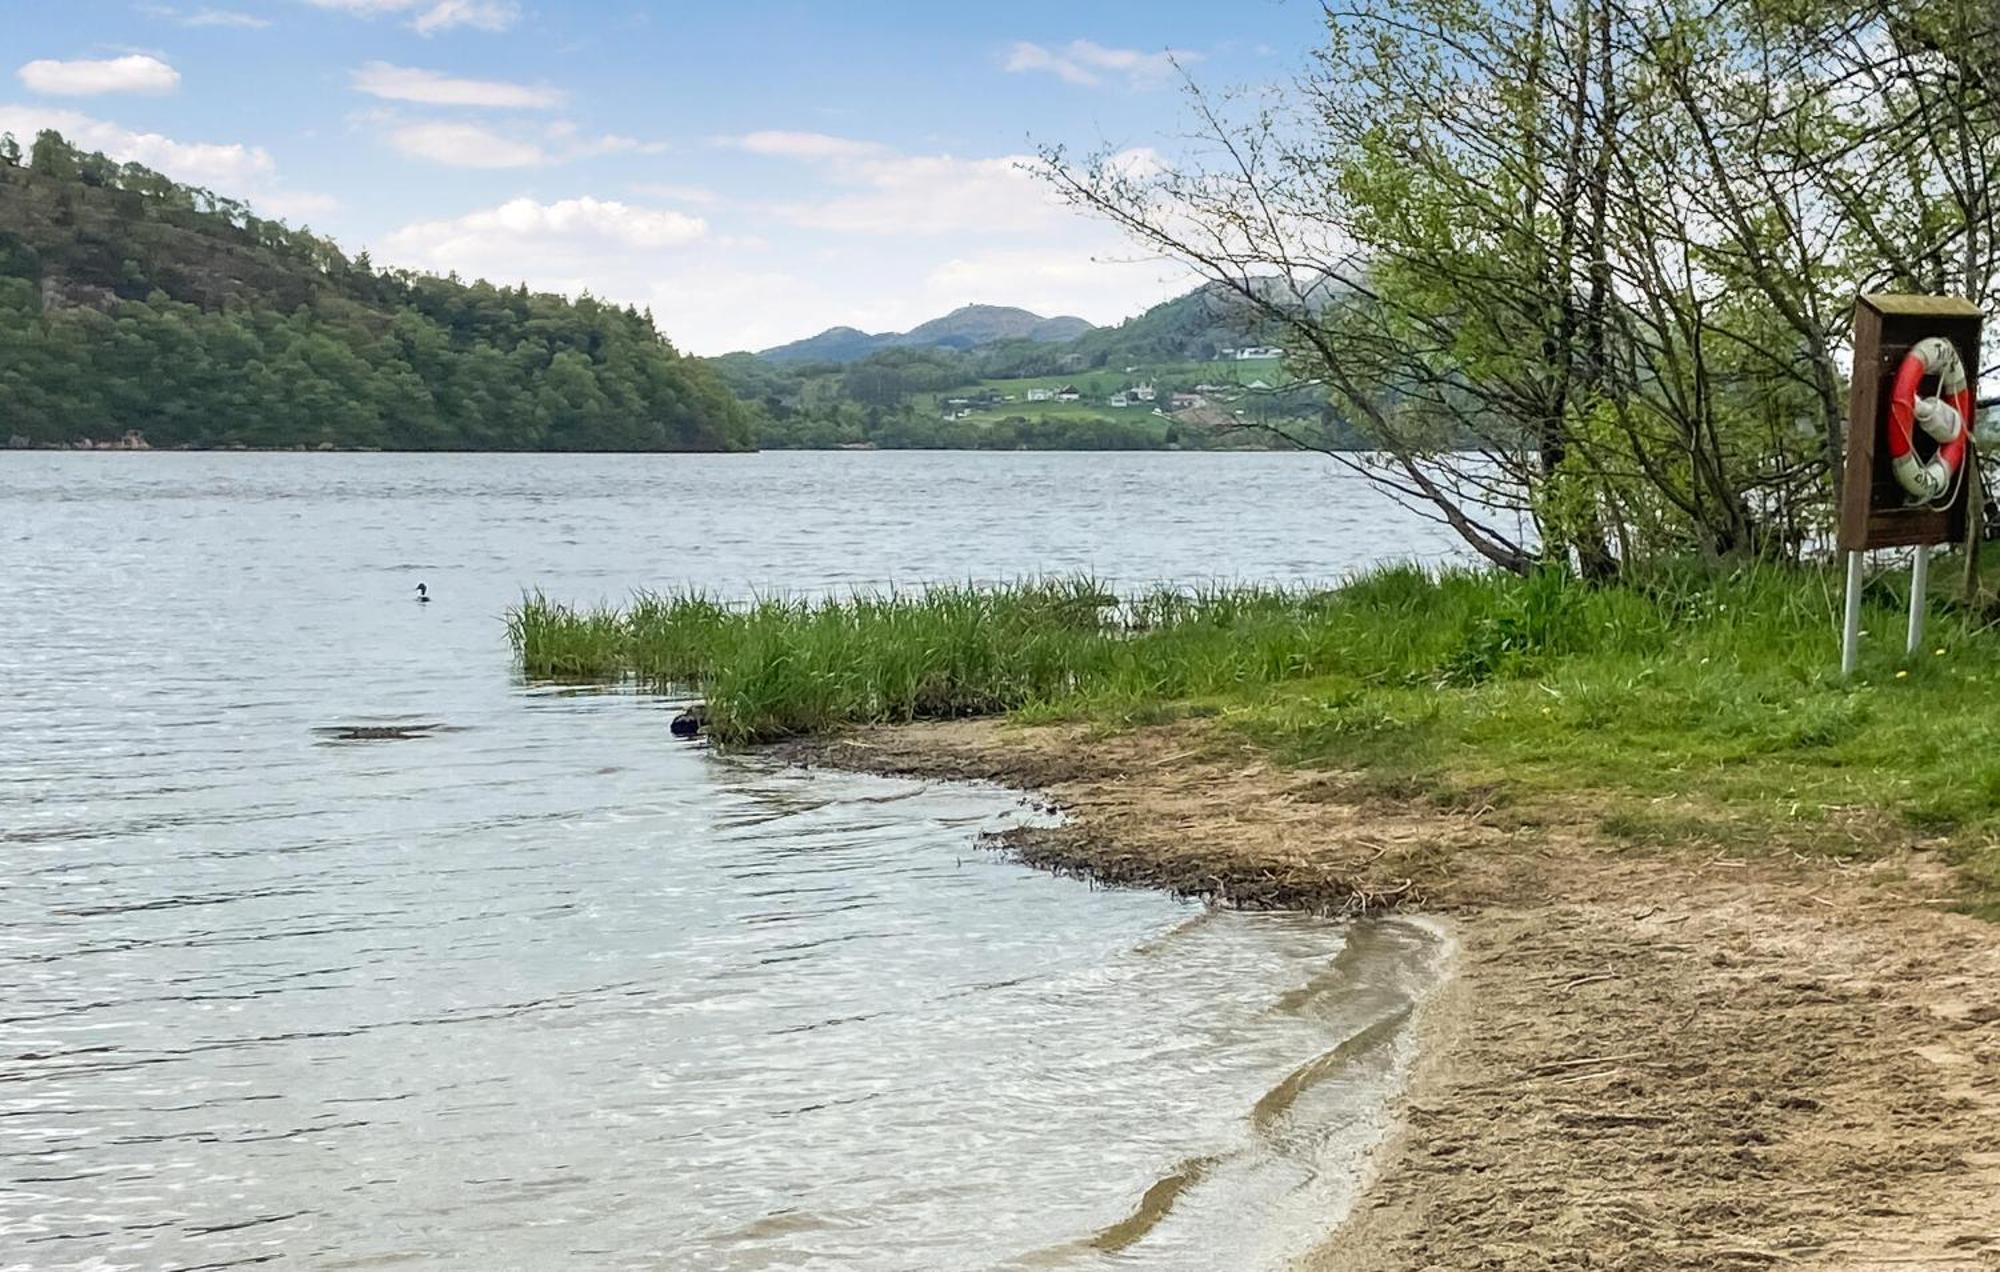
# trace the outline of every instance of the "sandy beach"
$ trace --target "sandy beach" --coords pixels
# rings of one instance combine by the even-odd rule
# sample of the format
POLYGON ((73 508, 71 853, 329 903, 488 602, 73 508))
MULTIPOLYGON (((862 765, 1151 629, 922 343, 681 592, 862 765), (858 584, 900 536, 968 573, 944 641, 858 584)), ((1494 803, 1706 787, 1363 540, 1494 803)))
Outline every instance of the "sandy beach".
POLYGON ((867 731, 791 752, 798 761, 915 776, 996 781, 1038 793, 1067 814, 1063 826, 1013 832, 999 846, 1033 864, 1118 885, 1158 887, 1233 904, 1351 915, 1394 908, 1443 916, 1461 947, 1452 975, 1422 1009, 1424 1053, 1401 1107, 1401 1129, 1371 1164, 1373 1180, 1353 1215, 1331 1218, 1325 1244, 1303 1265, 1312 1271, 1438 1268, 2000 1268, 2000 953, 1990 924, 1951 911, 1951 870, 1920 847, 1852 866, 1784 854, 1728 857, 1689 847, 1606 842, 1580 810, 1493 808, 1472 792, 1448 806, 1408 800, 1341 772, 1281 769, 1202 721, 1111 734, 976 721, 867 731))

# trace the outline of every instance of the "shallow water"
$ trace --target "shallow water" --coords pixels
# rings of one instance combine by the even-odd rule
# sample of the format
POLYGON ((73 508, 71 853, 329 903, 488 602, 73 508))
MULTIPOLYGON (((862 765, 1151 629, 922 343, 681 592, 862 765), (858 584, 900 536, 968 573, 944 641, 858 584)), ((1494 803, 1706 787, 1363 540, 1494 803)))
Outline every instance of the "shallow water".
POLYGON ((1232 914, 1037 874, 973 847, 978 830, 1036 814, 1005 792, 784 770, 673 743, 660 700, 523 686, 511 670, 499 614, 527 586, 583 601, 691 582, 733 595, 1086 569, 1128 587, 1164 578, 1326 579, 1383 556, 1442 556, 1450 542, 1309 458, 1187 455, 779 455, 727 458, 0 454, 0 1241, 0 1268, 232 1267, 1032 1268, 1269 1266, 1308 1243, 1344 1201, 1410 1048, 1400 1021, 1439 953, 1425 928, 1232 914), (341 741, 327 729, 388 722, 446 726, 409 740, 341 741))

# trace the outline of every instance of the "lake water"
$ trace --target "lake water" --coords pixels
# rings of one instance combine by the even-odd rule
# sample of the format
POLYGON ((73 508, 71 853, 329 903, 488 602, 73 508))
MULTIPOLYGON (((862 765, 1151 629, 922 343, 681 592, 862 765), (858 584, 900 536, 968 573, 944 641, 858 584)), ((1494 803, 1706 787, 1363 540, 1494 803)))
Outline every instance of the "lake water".
POLYGON ((1411 1048, 1398 1023, 1434 971, 1440 944, 1424 927, 1236 914, 1037 874, 975 847, 978 832, 1036 814, 1005 791, 802 772, 673 742, 667 702, 630 693, 563 691, 521 683, 503 636, 503 609, 530 586, 579 602, 692 583, 730 596, 1085 570, 1121 586, 1200 579, 1329 579, 1383 557, 1444 557, 1451 541, 1316 458, 1274 455, 775 454, 747 457, 0 454, 0 1269, 227 1268, 1266 1268, 1313 1242, 1345 1205, 1411 1048), (343 742, 325 730, 402 721, 448 726, 415 740, 343 742))

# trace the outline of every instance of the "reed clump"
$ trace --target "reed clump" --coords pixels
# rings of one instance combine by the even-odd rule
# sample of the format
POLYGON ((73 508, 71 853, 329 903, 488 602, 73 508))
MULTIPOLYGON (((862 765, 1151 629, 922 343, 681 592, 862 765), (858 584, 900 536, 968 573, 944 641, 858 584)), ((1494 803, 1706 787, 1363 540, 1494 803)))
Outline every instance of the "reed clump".
POLYGON ((1342 767, 1405 797, 1477 790, 1494 798, 1615 793, 1629 799, 1605 817, 1608 832, 1639 840, 1766 836, 1774 827, 1828 830, 1877 813, 1956 841, 1973 867, 2000 882, 2000 645, 1983 612, 1935 599, 1924 650, 1903 655, 1901 582, 1892 575, 1869 588, 1869 659, 1854 682, 1837 676, 1839 578, 1829 571, 1772 567, 1666 569, 1614 586, 1592 586, 1553 572, 1522 578, 1489 572, 1398 567, 1370 572, 1334 588, 1212 587, 1157 589, 1121 599, 1090 578, 1038 579, 997 587, 945 586, 824 598, 771 597, 733 606, 700 594, 642 595, 623 608, 574 608, 532 594, 510 616, 510 631, 529 677, 632 679, 657 690, 705 697, 711 730, 724 743, 764 742, 859 725, 1006 713, 1032 720, 1088 720, 1116 726, 1201 714, 1294 761, 1342 767))

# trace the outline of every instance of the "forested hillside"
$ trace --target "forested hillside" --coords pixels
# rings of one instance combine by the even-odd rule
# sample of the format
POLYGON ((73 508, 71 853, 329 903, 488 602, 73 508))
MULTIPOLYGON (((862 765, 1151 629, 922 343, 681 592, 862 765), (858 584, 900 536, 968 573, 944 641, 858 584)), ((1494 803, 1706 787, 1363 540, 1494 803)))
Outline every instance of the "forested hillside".
POLYGON ((1046 344, 1067 342, 1093 329, 1089 322, 1072 316, 1045 317, 1018 307, 970 304, 904 332, 867 333, 851 327, 833 327, 805 339, 759 351, 756 356, 772 363, 813 363, 854 361, 888 349, 906 347, 969 350, 1009 341, 1046 344))
POLYGON ((630 308, 376 267, 310 232, 263 219, 236 201, 74 147, 45 131, 25 156, 11 138, 0 138, 0 444, 42 445, 116 439, 136 429, 151 446, 664 451, 744 449, 754 445, 752 416, 703 362, 679 355, 644 315, 630 308))
POLYGON ((1111 327, 974 305, 897 336, 869 336, 843 328, 761 353, 733 353, 710 361, 728 387, 758 413, 760 444, 768 448, 1110 449, 1354 448, 1365 443, 1329 406, 1318 382, 1299 378, 1284 365, 1283 351, 1262 345, 1266 326, 1238 297, 1220 288, 1202 287, 1111 327), (1011 323, 983 322, 992 338, 964 347, 939 344, 934 337, 960 320, 1005 315, 1011 323))

